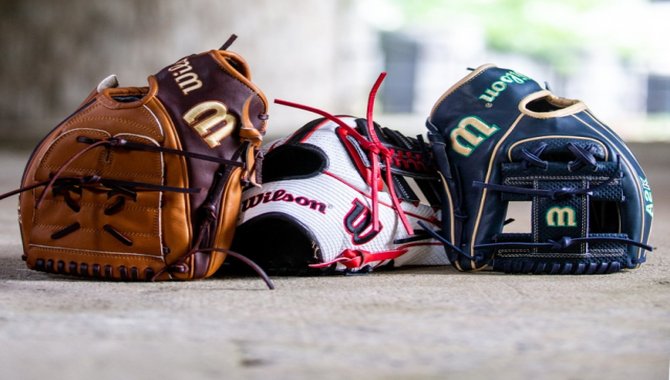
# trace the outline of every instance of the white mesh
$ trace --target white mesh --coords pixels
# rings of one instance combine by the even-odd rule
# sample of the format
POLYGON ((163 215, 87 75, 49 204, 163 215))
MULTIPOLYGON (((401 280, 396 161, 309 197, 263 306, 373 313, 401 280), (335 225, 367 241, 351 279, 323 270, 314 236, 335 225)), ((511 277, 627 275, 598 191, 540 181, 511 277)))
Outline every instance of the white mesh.
MULTIPOLYGON (((252 188, 243 193, 243 208, 240 220, 240 224, 257 216, 271 212, 287 214, 298 220, 309 229, 315 238, 324 261, 329 261, 337 257, 346 249, 363 250, 373 252, 387 251, 401 248, 402 245, 394 244, 394 240, 409 237, 394 209, 389 194, 385 192, 379 192, 379 220, 383 228, 373 239, 363 244, 356 245, 345 227, 345 218, 352 208, 356 199, 371 210, 370 188, 358 172, 348 153, 335 132, 338 124, 327 122, 322 124, 301 142, 316 145, 323 150, 328 158, 328 165, 325 172, 311 178, 305 179, 282 180, 264 184, 262 188, 252 188)), ((432 239, 412 243, 417 244, 408 248, 408 252, 394 261, 394 266, 409 265, 445 265, 449 264, 441 244, 432 239)), ((421 218, 432 227, 439 228, 435 223, 439 217, 439 212, 426 205, 414 205, 408 202, 400 202, 413 228, 421 229, 416 222, 421 218)), ((355 127, 354 117, 341 118, 350 126, 355 127)), ((285 143, 284 139, 268 144, 273 148, 285 143)), ((384 264, 387 262, 375 262, 373 266, 384 264)))

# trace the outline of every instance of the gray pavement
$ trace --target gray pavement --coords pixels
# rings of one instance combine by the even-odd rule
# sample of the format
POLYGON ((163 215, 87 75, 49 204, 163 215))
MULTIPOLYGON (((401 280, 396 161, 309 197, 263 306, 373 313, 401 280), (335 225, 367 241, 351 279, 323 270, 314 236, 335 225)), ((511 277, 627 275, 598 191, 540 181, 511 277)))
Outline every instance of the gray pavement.
MULTIPOLYGON (((407 269, 361 276, 317 278, 275 277, 276 291, 267 291, 260 279, 223 277, 187 283, 117 283, 95 282, 30 271, 23 265, 16 217, 16 199, 0 201, 0 379, 308 379, 490 379, 666 379, 670 368, 670 260, 667 256, 670 245, 670 145, 634 145, 655 191, 656 213, 652 243, 657 249, 639 270, 601 276, 529 276, 486 273, 462 274, 450 268, 407 269)), ((4 152, 0 152, 0 192, 14 188, 18 182, 28 153, 4 152)))

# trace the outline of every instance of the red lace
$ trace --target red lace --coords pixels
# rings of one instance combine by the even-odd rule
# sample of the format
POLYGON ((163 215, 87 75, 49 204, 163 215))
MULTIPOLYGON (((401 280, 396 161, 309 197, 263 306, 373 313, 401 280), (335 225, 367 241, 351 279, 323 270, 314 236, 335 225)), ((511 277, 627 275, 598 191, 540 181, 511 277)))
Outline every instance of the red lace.
POLYGON ((341 264, 350 269, 360 268, 369 263, 394 259, 400 257, 408 251, 407 249, 400 249, 378 252, 372 252, 364 250, 345 249, 341 254, 331 261, 315 264, 310 264, 309 267, 314 268, 326 268, 337 263, 341 264))
POLYGON ((353 137, 368 154, 371 165, 371 169, 368 173, 366 180, 371 189, 372 211, 372 229, 376 232, 380 231, 379 214, 379 205, 378 192, 385 181, 395 211, 408 234, 413 236, 414 232, 409 222, 406 215, 401 206, 393 185, 392 177, 391 164, 392 152, 382 144, 378 137, 374 126, 373 117, 374 101, 378 90, 387 73, 382 72, 371 89, 368 100, 367 115, 367 130, 371 140, 369 140, 339 118, 325 111, 312 107, 278 99, 273 100, 275 103, 304 110, 318 114, 334 122, 347 131, 347 135, 353 137), (385 178, 382 178, 379 160, 380 154, 384 160, 386 167, 385 178))

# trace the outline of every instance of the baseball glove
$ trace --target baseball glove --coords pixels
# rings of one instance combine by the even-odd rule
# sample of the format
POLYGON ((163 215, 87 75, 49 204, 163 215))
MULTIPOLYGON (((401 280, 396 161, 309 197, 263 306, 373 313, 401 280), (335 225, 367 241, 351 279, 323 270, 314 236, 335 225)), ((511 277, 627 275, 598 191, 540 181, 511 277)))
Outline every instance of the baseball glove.
POLYGON ((339 117, 308 107, 277 100, 277 103, 305 109, 325 116, 305 125, 290 136, 266 146, 262 174, 264 184, 262 188, 250 188, 243 193, 242 213, 232 248, 251 258, 270 273, 295 274, 362 273, 381 266, 422 265, 442 265, 449 264, 440 243, 424 232, 414 231, 420 219, 435 229, 439 224, 439 181, 430 159, 430 150, 423 141, 404 136, 398 132, 381 127, 371 120, 374 95, 384 75, 381 75, 371 94, 367 119, 344 116, 339 117), (265 231, 260 239, 255 231, 265 231))
POLYGON ((454 266, 462 270, 476 270, 491 266, 493 270, 514 273, 543 273, 584 274, 609 273, 638 266, 645 261, 645 252, 653 249, 647 244, 653 213, 652 195, 648 180, 632 153, 614 132, 592 114, 582 102, 556 96, 525 75, 489 64, 476 69, 447 91, 436 103, 427 121, 429 136, 444 183, 442 240, 454 266), (511 233, 503 231, 509 202, 531 202, 531 232, 511 233))
POLYGON ((236 224, 243 184, 255 181, 255 161, 266 127, 267 99, 251 80, 249 68, 241 56, 226 50, 234 36, 220 49, 185 57, 148 78, 149 87, 119 87, 115 76, 108 77, 87 97, 79 108, 46 136, 32 153, 23 176, 20 200, 19 216, 25 260, 29 269, 95 278, 122 280, 187 280, 209 277, 219 268, 227 255, 239 256, 228 250, 236 224))

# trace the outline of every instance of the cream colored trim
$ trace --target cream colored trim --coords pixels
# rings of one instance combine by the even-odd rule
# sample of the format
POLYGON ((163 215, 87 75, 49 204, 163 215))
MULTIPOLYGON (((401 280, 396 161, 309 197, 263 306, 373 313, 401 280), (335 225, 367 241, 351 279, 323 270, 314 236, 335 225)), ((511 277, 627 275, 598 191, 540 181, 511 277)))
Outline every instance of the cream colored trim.
POLYGON ((433 107, 430 114, 432 116, 442 101, 457 89, 481 74, 488 69, 496 67, 494 64, 485 64, 478 67, 459 81, 453 85, 444 93, 440 97, 436 102, 433 107))
MULTIPOLYGON (((514 129, 525 115, 524 114, 520 114, 495 146, 490 156, 487 172, 484 182, 488 183, 491 175, 492 169, 496 154, 501 145, 514 129)), ((474 257, 474 247, 479 227, 481 221, 482 213, 487 194, 487 189, 483 188, 482 194, 475 224, 470 244, 470 255, 474 257)), ((471 261, 471 267, 478 269, 483 269, 481 268, 476 268, 474 261, 471 261)))
POLYGON ((543 136, 539 136, 531 138, 520 140, 511 145, 508 151, 508 161, 512 162, 511 154, 512 150, 518 145, 526 142, 538 140, 543 140, 555 138, 565 138, 583 140, 589 140, 598 144, 602 147, 605 152, 605 160, 608 160, 609 152, 606 146, 601 142, 595 139, 587 137, 582 137, 566 135, 547 135, 543 136))
POLYGON ((572 115, 587 109, 586 105, 582 102, 578 100, 557 97, 547 90, 542 90, 531 94, 522 99, 518 106, 520 113, 539 119, 545 119, 565 116, 572 115), (541 98, 547 98, 547 101, 555 106, 565 107, 558 110, 546 112, 538 112, 529 110, 527 107, 528 103, 541 98))
MULTIPOLYGON (((643 192, 640 186, 639 181, 640 174, 629 162, 625 155, 622 155, 621 158, 631 173, 635 173, 636 177, 633 181, 637 190, 639 200, 641 205, 645 204, 643 192)), ((613 148, 618 150, 617 146, 608 137, 585 121, 575 115, 571 115, 576 119, 594 131, 607 141, 608 141, 613 148)), ((642 222, 640 229, 640 236, 643 238, 645 226, 644 206, 639 209, 641 213, 640 217, 642 222)), ((607 130, 610 130, 587 111, 586 113, 594 122, 607 130)), ((642 248, 637 247, 637 259, 639 259, 642 252, 642 248)), ((633 155, 625 144, 622 144, 631 156, 633 155)))
POLYGON ((163 128, 159 120, 153 111, 152 111, 146 104, 142 106, 150 113, 157 125, 160 132, 161 137, 163 137, 165 136, 163 128))

